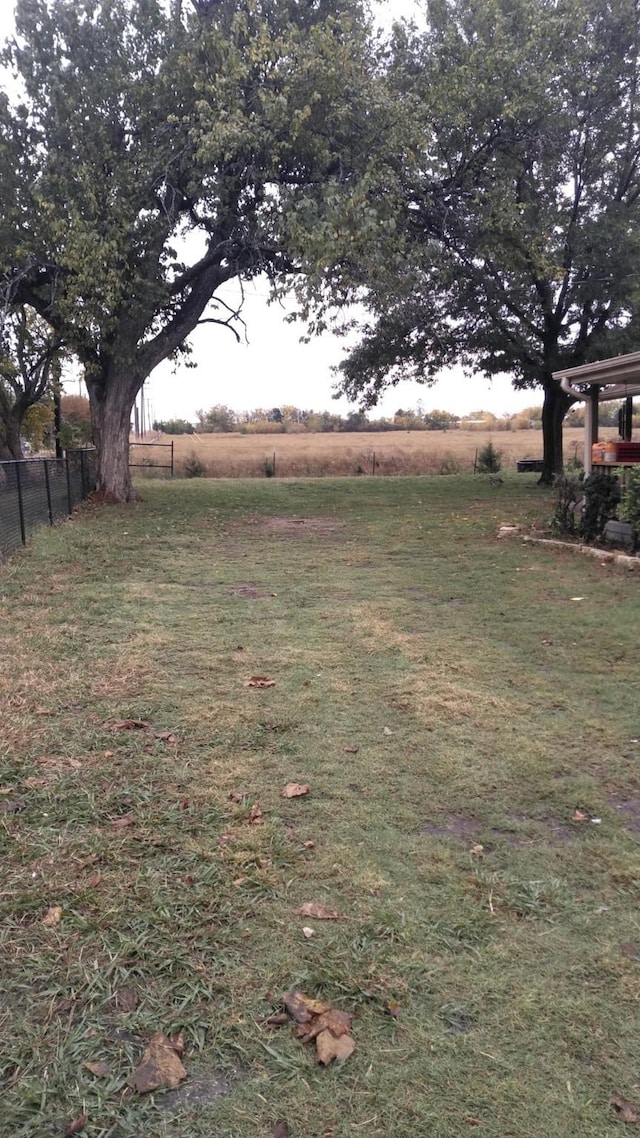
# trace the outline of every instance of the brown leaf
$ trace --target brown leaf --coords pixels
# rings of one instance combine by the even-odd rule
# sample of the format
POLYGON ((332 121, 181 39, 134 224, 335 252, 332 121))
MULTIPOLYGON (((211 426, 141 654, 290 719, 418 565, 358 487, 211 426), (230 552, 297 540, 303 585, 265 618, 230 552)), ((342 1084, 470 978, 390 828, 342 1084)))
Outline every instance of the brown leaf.
POLYGON ((287 1122, 283 1120, 274 1123, 272 1131, 272 1138, 289 1138, 289 1128, 287 1122))
POLYGON ((330 1010, 328 1005, 319 1000, 316 1000, 306 996, 298 990, 292 989, 284 995, 283 1000, 285 1006, 292 1017, 299 1024, 303 1024, 310 1023, 314 1017, 330 1010))
POLYGON ((131 812, 127 814, 111 820, 111 826, 115 829, 123 829, 135 824, 136 819, 134 814, 131 812))
POLYGON ((56 927, 61 921, 63 909, 59 906, 51 906, 42 921, 43 925, 49 928, 56 927))
POLYGON ((172 1046, 177 1055, 181 1058, 183 1057, 185 1050, 185 1038, 184 1031, 181 1030, 170 1037, 169 1038, 172 1046))
POLYGON ((154 737, 159 740, 172 744, 177 744, 179 741, 178 737, 171 731, 162 731, 160 732, 156 732, 154 737))
POLYGON ((147 731, 150 727, 150 722, 134 719, 124 719, 115 722, 111 725, 113 730, 120 731, 140 730, 147 731))
POLYGON ((308 840, 303 843, 303 848, 306 849, 314 849, 315 847, 315 842, 312 840, 308 840))
POLYGON ((572 816, 572 820, 576 822, 587 822, 590 820, 590 816, 587 812, 577 806, 572 816))
POLYGON ((397 1020, 400 1018, 401 1010, 400 1005, 395 1001, 389 1001, 387 1005, 387 1009, 392 1017, 397 1020))
POLYGON ((38 789, 46 785, 48 781, 47 778, 31 776, 23 781, 21 785, 28 789, 38 789))
POLYGON ((341 919, 337 911, 327 909, 323 906, 319 904, 309 902, 304 904, 293 912, 297 915, 320 920, 334 920, 341 919))
POLYGON ((290 1021, 290 1016, 285 1012, 281 1013, 276 1013, 265 1020, 265 1026, 272 1027, 279 1027, 287 1025, 290 1021))
POLYGON ((311 787, 307 784, 301 784, 292 782, 287 784, 281 792, 281 796, 288 799, 305 796, 310 793, 311 787))
POLYGON ((616 1110, 620 1121, 627 1123, 640 1123, 640 1105, 628 1101, 618 1096, 612 1096, 609 1101, 610 1105, 616 1110))
POLYGON ((89 879, 86 885, 90 888, 97 888, 100 883, 102 879, 99 873, 89 879))
POLYGON ((26 799, 23 797, 5 801, 0 803, 0 813, 6 813, 11 814, 20 812, 26 807, 26 799))
POLYGON ((353 1052, 355 1048, 355 1041, 350 1035, 346 1034, 336 1038, 330 1030, 324 1030, 316 1037, 316 1055, 318 1063, 326 1065, 334 1060, 344 1062, 353 1052))
POLYGON ((269 688, 275 685, 275 680, 265 676, 252 676, 249 680, 245 682, 244 686, 252 688, 269 688))
POLYGON ((344 748, 344 752, 350 754, 357 754, 360 748, 356 745, 351 746, 347 746, 344 748))
POLYGON ((67 1129, 66 1134, 70 1136, 77 1134, 84 1130, 88 1120, 87 1116, 83 1114, 70 1123, 67 1129))
POLYGON ((104 758, 107 759, 114 757, 114 752, 109 750, 108 750, 104 752, 104 758))
POLYGON ((179 1086, 180 1082, 187 1077, 187 1073, 169 1038, 159 1031, 152 1036, 139 1064, 127 1081, 130 1086, 141 1094, 145 1094, 163 1087, 174 1089, 179 1086))
POLYGON ((221 834, 218 839, 219 844, 223 845, 227 844, 232 841, 236 839, 236 834, 232 831, 221 834))
POLYGON ((352 1016, 348 1013, 342 1012, 329 1008, 326 1012, 316 1015, 310 1024, 301 1026, 298 1030, 298 1035, 302 1042, 307 1043, 325 1031, 329 1031, 335 1038, 339 1038, 350 1033, 352 1016))
POLYGON ((264 819, 260 803, 257 802, 252 805, 249 816, 247 820, 249 824, 256 825, 260 825, 264 824, 264 819))
POLYGON ((103 1060, 102 1061, 90 1062, 85 1062, 84 1067, 97 1077, 102 1078, 110 1077, 111 1071, 109 1064, 103 1060))
POLYGON ((118 1010, 125 1013, 133 1011, 138 1006, 139 1000, 138 994, 133 988, 125 987, 117 991, 114 998, 115 1005, 118 1010))

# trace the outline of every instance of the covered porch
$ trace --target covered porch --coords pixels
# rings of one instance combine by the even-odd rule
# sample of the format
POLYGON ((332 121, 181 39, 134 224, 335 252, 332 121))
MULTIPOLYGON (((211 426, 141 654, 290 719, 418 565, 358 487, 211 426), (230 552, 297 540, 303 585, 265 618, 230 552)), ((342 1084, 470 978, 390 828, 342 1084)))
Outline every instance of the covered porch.
MULTIPOLYGON (((593 444, 598 442, 599 407, 601 403, 616 400, 625 400, 619 418, 619 433, 620 443, 611 462, 603 461, 599 465, 640 465, 640 458, 635 457, 635 450, 632 441, 633 397, 640 395, 640 352, 635 352, 552 373, 554 378, 565 392, 585 404, 584 462, 585 474, 590 474, 593 464, 593 444)), ((640 455, 640 442, 637 449, 640 455)))

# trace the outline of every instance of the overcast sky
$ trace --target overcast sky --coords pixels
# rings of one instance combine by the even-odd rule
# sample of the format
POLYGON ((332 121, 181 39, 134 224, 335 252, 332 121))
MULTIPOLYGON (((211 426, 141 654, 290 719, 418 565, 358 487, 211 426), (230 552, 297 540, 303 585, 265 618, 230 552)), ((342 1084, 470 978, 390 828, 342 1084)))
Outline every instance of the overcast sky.
MULTIPOLYGON (((270 408, 287 404, 318 410, 349 411, 347 400, 334 401, 332 367, 341 361, 346 342, 328 333, 307 344, 300 343, 301 327, 285 323, 283 307, 267 304, 268 285, 259 281, 246 286, 244 314, 248 343, 238 344, 230 331, 211 325, 198 329, 192 340, 194 349, 191 361, 197 363, 196 369, 164 363, 152 375, 145 390, 154 419, 194 418, 197 410, 221 403, 240 411, 259 407, 270 408)), ((374 415, 392 415, 398 407, 415 407, 419 400, 425 410, 440 408, 462 415, 481 409, 502 415, 542 401, 538 392, 514 392, 507 376, 489 381, 482 377, 464 377, 461 371, 444 372, 440 381, 430 387, 406 382, 388 391, 380 401, 374 415)), ((383 0, 375 6, 385 23, 416 12, 415 0, 383 0)), ((0 38, 4 39, 13 29, 11 0, 0 0, 0 38)), ((232 282, 219 295, 233 305, 239 292, 232 282)))

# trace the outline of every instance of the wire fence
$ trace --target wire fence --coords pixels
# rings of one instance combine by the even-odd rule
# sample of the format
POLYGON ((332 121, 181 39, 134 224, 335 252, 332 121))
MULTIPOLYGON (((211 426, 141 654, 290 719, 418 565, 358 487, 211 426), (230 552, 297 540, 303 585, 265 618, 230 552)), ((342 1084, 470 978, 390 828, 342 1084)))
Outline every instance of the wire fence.
POLYGON ((42 525, 52 525, 61 518, 69 515, 77 504, 95 489, 96 479, 95 449, 67 450, 63 459, 38 458, 0 463, 0 559, 8 556, 21 544, 25 544, 30 535, 42 525))
POLYGON ((174 445, 173 441, 169 443, 151 442, 130 442, 130 458, 129 465, 131 469, 136 469, 146 476, 169 477, 174 477, 174 445))

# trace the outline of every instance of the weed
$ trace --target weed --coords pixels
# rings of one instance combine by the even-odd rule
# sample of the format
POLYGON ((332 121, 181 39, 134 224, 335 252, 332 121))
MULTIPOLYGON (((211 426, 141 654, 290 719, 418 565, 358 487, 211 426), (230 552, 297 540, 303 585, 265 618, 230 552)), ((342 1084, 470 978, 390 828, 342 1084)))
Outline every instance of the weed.
POLYGON ((184 460, 182 468, 184 477, 190 479, 203 478, 206 474, 206 467, 196 454, 193 452, 184 460))

